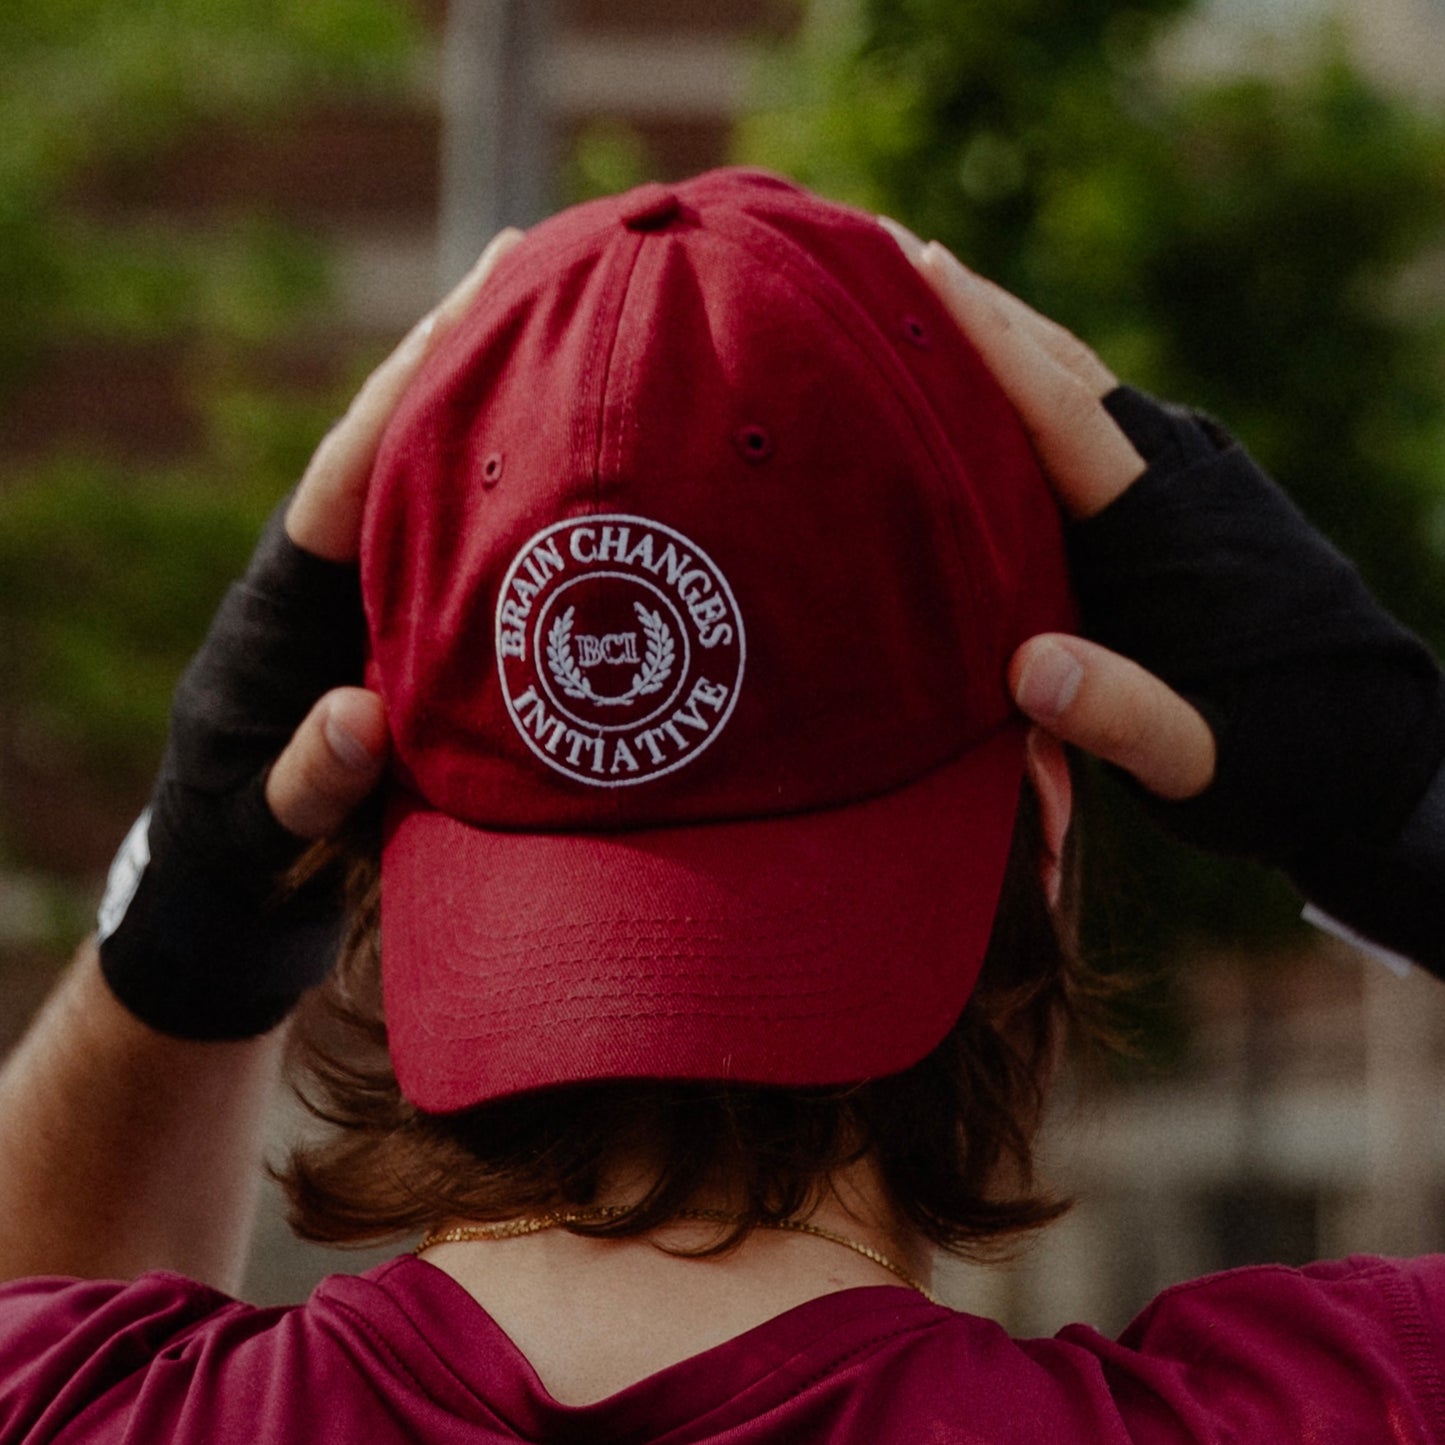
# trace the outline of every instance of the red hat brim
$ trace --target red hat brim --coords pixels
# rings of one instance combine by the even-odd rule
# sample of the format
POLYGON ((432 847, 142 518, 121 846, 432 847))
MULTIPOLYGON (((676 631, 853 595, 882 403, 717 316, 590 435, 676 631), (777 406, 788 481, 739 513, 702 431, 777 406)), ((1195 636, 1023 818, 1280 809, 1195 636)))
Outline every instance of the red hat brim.
POLYGON ((951 1028, 969 997, 985 954, 1010 845, 1024 762, 1024 728, 1013 722, 916 782, 869 800, 803 815, 613 833, 520 833, 478 829, 398 794, 389 816, 382 893, 382 951, 390 1048, 402 1091, 423 1110, 446 1113, 535 1087, 618 1078, 715 1079, 795 1087, 837 1084, 897 1073, 928 1054, 951 1028))

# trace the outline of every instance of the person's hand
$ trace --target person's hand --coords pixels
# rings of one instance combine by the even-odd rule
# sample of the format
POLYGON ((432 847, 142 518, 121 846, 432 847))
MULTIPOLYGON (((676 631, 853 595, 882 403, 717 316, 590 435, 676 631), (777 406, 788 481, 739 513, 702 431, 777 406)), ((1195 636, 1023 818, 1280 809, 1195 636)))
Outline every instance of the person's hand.
MULTIPOLYGON (((926 246, 895 222, 883 221, 983 357, 1019 415, 1063 510, 1079 520, 1100 514, 1146 472, 1146 462, 1101 403, 1118 385, 1118 380, 1083 342, 1003 289, 968 270, 937 242, 926 246)), ((1209 786, 1215 771, 1215 737, 1197 708, 1137 662, 1081 637, 1045 633, 1026 642, 1013 657, 1008 677, 1018 708, 1049 733, 1124 769, 1152 794, 1170 801, 1193 797, 1209 786)))
POLYGON ((388 742, 381 699, 360 687, 366 636, 356 564, 367 484, 382 433, 402 393, 440 335, 458 319, 520 232, 500 234, 457 288, 412 331, 366 382, 348 411, 322 442, 298 487, 271 518, 242 581, 229 591, 203 645, 177 687, 166 753, 150 805, 118 855, 99 917, 101 967, 114 994, 138 1017, 163 1031, 190 1038, 241 1038, 268 1031, 330 966, 342 916, 334 880, 325 877, 284 892, 279 882, 311 841, 330 836, 374 788, 385 766, 388 742))
POLYGON ((1418 901, 1440 893, 1437 874, 1401 861, 1401 842, 1445 765, 1445 678, 1431 651, 1379 605, 1357 573, 1224 430, 1207 418, 1123 387, 1083 343, 1000 288, 968 271, 936 243, 926 247, 892 225, 900 243, 986 361, 1021 418, 1067 519, 1066 540, 1087 639, 1050 635, 1029 639, 1011 661, 1010 681, 1018 706, 1051 733, 1115 763, 1140 784, 1153 815, 1178 838, 1214 851, 1245 854, 1282 866, 1309 898, 1339 919, 1421 961, 1445 956, 1435 925, 1440 906, 1394 907, 1405 892, 1418 901), (1426 920, 1406 938, 1391 914, 1426 920))
MULTIPOLYGON (((366 381, 340 422, 325 436, 285 509, 285 533, 297 548, 327 562, 349 564, 356 562, 367 486, 381 436, 399 400, 437 338, 462 315, 499 261, 523 236, 511 228, 498 235, 455 289, 417 325, 366 381)), ((264 795, 274 817, 291 832, 308 840, 332 834, 376 783, 384 762, 387 740, 381 700, 358 687, 341 687, 318 700, 268 774, 264 795)))

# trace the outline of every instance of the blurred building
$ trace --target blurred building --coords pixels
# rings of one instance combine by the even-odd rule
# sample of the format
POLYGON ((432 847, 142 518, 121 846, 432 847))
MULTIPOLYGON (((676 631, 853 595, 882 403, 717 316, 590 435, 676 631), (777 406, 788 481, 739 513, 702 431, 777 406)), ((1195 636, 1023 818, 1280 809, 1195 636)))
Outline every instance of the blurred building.
MULTIPOLYGON (((747 94, 756 42, 788 28, 788 0, 394 0, 422 16, 425 37, 411 83, 400 95, 350 96, 333 88, 299 110, 205 124, 81 177, 67 203, 100 229, 141 227, 185 240, 263 215, 318 245, 328 262, 335 303, 248 359, 265 383, 303 399, 341 396, 365 362, 378 357, 428 308, 502 223, 526 224, 574 198, 587 180, 569 158, 599 151, 621 178, 679 177, 726 161, 732 123, 747 94)), ((56 452, 100 455, 155 472, 198 455, 207 444, 207 406, 191 336, 96 336, 73 324, 55 329, 3 396, 0 477, 56 452)), ((98 881, 144 790, 98 788, 49 737, 33 746, 0 692, 0 804, 24 835, 24 871, 0 852, 0 985, 17 1005, 5 1013, 22 1017, 49 977, 56 914, 98 881)))
MULTIPOLYGON (((793 7, 785 0, 398 0, 423 17, 426 36, 409 89, 389 99, 326 92, 299 111, 192 128, 155 153, 83 176, 70 203, 95 222, 162 228, 180 239, 264 214, 320 243, 330 264, 336 304, 260 358, 273 380, 299 395, 328 396, 400 336, 502 223, 525 224, 572 199, 587 181, 568 158, 599 149, 620 177, 680 177, 727 161, 732 124, 747 95, 757 41, 787 29, 793 7)), ((39 1002, 58 965, 51 939, 77 937, 110 857, 145 795, 102 797, 75 777, 63 757, 41 756, 5 725, 5 696, 0 692, 0 792, 8 816, 23 821, 28 869, 11 871, 0 861, 0 1051, 39 1002)), ((204 421, 183 338, 103 339, 73 328, 51 341, 4 400, 0 474, 60 447, 103 454, 158 470, 194 454, 204 443, 204 421)), ((270 1206, 253 1276, 257 1295, 287 1299, 337 1259, 293 1252, 270 1206)), ((279 1134, 295 1121, 278 1111, 279 1134)))
POLYGON ((1445 1080, 1445 990, 1418 970, 1404 977, 1322 936, 1317 945, 1280 958, 1206 956, 1178 961, 1193 1026, 1187 1057, 1167 1078, 1146 1078, 1061 1104, 1047 1133, 1045 1177, 1079 1203, 1012 1266, 1001 1270, 954 1270, 949 1281, 959 1303, 995 1314, 1021 1333, 1046 1333, 1077 1319, 1116 1332, 1159 1289, 1218 1270, 1265 1262, 1295 1264, 1358 1253, 1405 1255, 1445 1249, 1445 1131, 1438 1103, 1445 1080))
MULTIPOLYGON (((439 246, 475 250, 497 225, 526 224, 569 199, 566 160, 583 135, 605 125, 650 176, 677 177, 726 161, 732 121, 747 93, 756 39, 786 30, 789 5, 779 0, 452 0, 400 0, 425 16, 433 42, 420 60, 410 96, 386 102, 326 96, 311 108, 242 128, 215 127, 188 135, 145 164, 89 178, 77 202, 93 214, 161 221, 181 232, 259 210, 327 241, 340 290, 333 332, 315 338, 319 354, 337 354, 345 340, 392 338, 435 301, 442 277, 456 268, 439 259, 439 246), (510 142, 490 173, 506 181, 521 169, 510 153, 523 145, 548 174, 530 187, 521 211, 483 195, 448 194, 486 175, 467 162, 503 131, 510 142), (459 238, 445 229, 456 215, 475 218, 477 234, 459 238)), ((8 408, 0 459, 51 443, 61 425, 132 455, 166 456, 196 440, 182 379, 173 374, 164 344, 99 353, 89 340, 73 353, 59 353, 8 408)), ((293 357, 298 381, 321 380, 325 362, 293 357)))
POLYGON ((1428 102, 1445 101, 1445 4, 1440 0, 1207 0, 1196 16, 1169 40, 1170 61, 1189 71, 1236 73, 1266 67, 1287 67, 1300 50, 1318 42, 1320 20, 1333 21, 1351 52, 1370 72, 1393 87, 1428 102))

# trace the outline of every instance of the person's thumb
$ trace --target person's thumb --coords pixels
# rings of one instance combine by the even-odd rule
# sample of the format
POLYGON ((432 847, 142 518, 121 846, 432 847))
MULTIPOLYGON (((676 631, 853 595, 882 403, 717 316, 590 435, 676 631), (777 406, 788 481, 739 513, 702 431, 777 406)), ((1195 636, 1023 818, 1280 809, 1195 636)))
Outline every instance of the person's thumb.
POLYGON ((388 738, 382 701, 377 694, 357 687, 341 687, 326 694, 315 704, 273 766, 266 781, 266 800, 278 822, 296 836, 314 840, 334 834, 350 813, 376 786, 387 760, 388 738))
POLYGON ((1132 661, 1083 638, 1061 634, 1043 634, 1026 641, 1014 655, 1009 667, 1009 685, 1018 707, 1046 731, 1127 771, 1147 790, 1166 800, 1179 801, 1201 793, 1213 779, 1217 754, 1213 733, 1196 708, 1154 675, 1132 661))

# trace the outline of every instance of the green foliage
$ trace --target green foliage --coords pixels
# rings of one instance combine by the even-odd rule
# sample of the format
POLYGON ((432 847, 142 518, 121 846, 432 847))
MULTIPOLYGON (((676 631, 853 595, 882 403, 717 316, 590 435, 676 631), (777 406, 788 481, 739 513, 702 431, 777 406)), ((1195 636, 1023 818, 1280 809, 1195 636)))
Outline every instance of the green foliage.
MULTIPOLYGON (((0 312, 0 363, 11 373, 49 337, 52 316, 65 316, 83 299, 86 322, 102 331, 133 320, 139 269, 154 274, 166 247, 142 235, 127 236, 118 248, 96 241, 97 222, 77 219, 76 185, 120 168, 145 168, 175 139, 210 123, 245 126, 313 94, 395 86, 402 79, 415 25, 405 7, 387 0, 25 0, 0 8, 0 283, 10 301, 0 312)), ((245 245, 232 238, 226 243, 234 265, 245 245)), ((255 315, 247 314, 240 329, 254 329, 255 315)))
MULTIPOLYGON (((1191 8, 1188 0, 972 0, 813 0, 798 38, 782 56, 766 92, 788 98, 744 129, 743 154, 941 239, 972 263, 1086 336, 1130 381, 1219 414, 1354 558, 1388 604, 1445 650, 1445 298, 1430 280, 1445 233, 1445 124, 1365 79, 1330 31, 1292 48, 1294 67, 1275 76, 1188 83, 1163 77, 1150 58, 1167 25, 1191 8)), ((1170 846, 1110 788, 1104 830, 1116 834, 1109 888, 1157 911, 1117 910, 1139 921, 1125 942, 1143 957, 1195 935, 1275 941, 1288 934, 1297 905, 1283 886, 1246 865, 1199 861, 1170 846)))
POLYGON ((644 140, 635 127, 619 120, 600 120, 583 127, 573 141, 564 171, 562 189, 565 203, 571 205, 629 190, 645 181, 652 171, 644 140))
POLYGON ((140 342, 202 338, 244 348, 281 338, 309 313, 317 312, 329 298, 326 259, 316 242, 264 217, 240 215, 218 227, 188 231, 148 219, 125 223, 72 216, 56 223, 56 301, 47 318, 47 339, 140 342))
MULTIPOLYGON (((231 138, 308 105, 395 92, 407 79, 420 27, 410 6, 386 0, 19 0, 0 8, 0 375, 0 401, 56 349, 158 347, 180 371, 203 429, 196 453, 155 468, 78 446, 57 416, 55 451, 6 463, 0 485, 0 788, 18 767, 82 799, 139 800, 157 761, 170 691, 226 583, 242 566, 262 517, 296 477, 342 397, 291 397, 265 381, 280 345, 329 300, 324 248, 274 216, 240 212, 162 214, 124 204, 125 193, 184 145, 221 133, 231 138)), ((0 794, 0 861, 27 864, 27 820, 0 794)))
POLYGON ((31 750, 64 756, 84 768, 142 787, 165 735, 163 701, 174 684, 179 661, 195 648, 224 586, 244 561, 269 499, 255 489, 204 487, 186 473, 143 479, 95 458, 57 458, 0 492, 0 652, 10 695, 6 722, 31 750))
POLYGON ((1436 524, 1445 485, 1445 312, 1441 297, 1420 296, 1420 265, 1445 234, 1445 127, 1382 95, 1337 55, 1285 82, 1246 80, 1178 95, 1168 112, 1168 131, 1146 130, 1130 161, 1054 191, 1029 256, 1035 298, 1083 329, 1126 374, 1222 415, 1324 529, 1344 545, 1391 607, 1440 645, 1445 642, 1445 571, 1436 524))
POLYGON ((1015 261, 1053 187, 1075 172, 1087 171, 1133 121, 1122 101, 1127 86, 1142 84, 1141 62, 1162 21, 1187 8, 1189 0, 990 0, 962 5, 949 0, 813 0, 795 46, 778 56, 767 92, 787 99, 780 107, 760 112, 744 127, 741 144, 748 158, 797 176, 842 200, 898 215, 923 233, 946 240, 1000 280, 1018 280, 1015 261))

